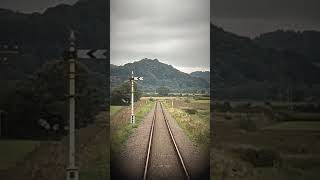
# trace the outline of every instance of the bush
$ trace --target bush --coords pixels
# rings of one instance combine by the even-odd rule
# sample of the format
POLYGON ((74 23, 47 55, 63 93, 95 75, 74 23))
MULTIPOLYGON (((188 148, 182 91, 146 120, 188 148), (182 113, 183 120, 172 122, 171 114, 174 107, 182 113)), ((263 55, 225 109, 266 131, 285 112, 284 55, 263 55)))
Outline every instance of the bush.
POLYGON ((268 101, 267 101, 263 104, 266 106, 272 107, 270 106, 272 106, 270 102, 268 101))
POLYGON ((185 99, 184 102, 189 103, 190 103, 190 100, 189 99, 185 99))
POLYGON ((188 108, 189 109, 185 109, 183 110, 189 114, 196 114, 197 112, 197 110, 196 109, 188 108))
POLYGON ((252 131, 256 130, 256 126, 255 122, 248 117, 248 114, 247 116, 242 118, 239 123, 239 127, 242 129, 246 130, 247 131, 252 131))
POLYGON ((280 154, 274 150, 266 149, 257 149, 249 148, 242 150, 242 151, 240 155, 241 159, 242 159, 249 162, 255 166, 256 167, 272 167, 276 165, 281 161, 280 154))
POLYGON ((232 116, 228 113, 223 117, 227 120, 232 120, 232 116))
POLYGON ((225 101, 223 105, 224 112, 231 111, 232 108, 230 102, 226 101, 225 101))

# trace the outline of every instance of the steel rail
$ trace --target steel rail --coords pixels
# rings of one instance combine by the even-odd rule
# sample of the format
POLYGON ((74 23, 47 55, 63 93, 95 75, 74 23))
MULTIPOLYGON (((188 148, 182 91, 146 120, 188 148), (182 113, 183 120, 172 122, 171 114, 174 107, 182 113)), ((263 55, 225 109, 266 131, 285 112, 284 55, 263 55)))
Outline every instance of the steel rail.
POLYGON ((149 163, 151 148, 152 141, 153 135, 154 127, 156 116, 157 104, 159 103, 156 103, 156 104, 153 117, 152 122, 149 138, 148 148, 147 152, 146 161, 144 169, 143 180, 146 180, 147 176, 148 167, 149 163))
MULTIPOLYGON (((163 114, 166 125, 167 128, 171 139, 175 148, 175 150, 178 156, 180 161, 179 161, 184 171, 185 177, 186 175, 187 180, 190 180, 190 177, 183 159, 176 142, 171 129, 165 113, 163 109, 162 105, 160 102, 160 107, 162 114, 163 114)), ((155 121, 157 117, 156 114, 158 103, 157 101, 155 108, 153 117, 152 122, 149 138, 148 151, 147 149, 146 162, 144 168, 143 180, 146 180, 147 178, 148 168, 150 161, 150 157, 152 145, 153 131, 154 131, 155 121)))
POLYGON ((180 162, 182 166, 187 179, 188 180, 190 180, 190 177, 186 167, 182 156, 180 152, 174 137, 170 126, 165 113, 163 109, 161 102, 160 105, 165 121, 170 135, 170 136, 175 148, 177 154, 180 160, 180 162))

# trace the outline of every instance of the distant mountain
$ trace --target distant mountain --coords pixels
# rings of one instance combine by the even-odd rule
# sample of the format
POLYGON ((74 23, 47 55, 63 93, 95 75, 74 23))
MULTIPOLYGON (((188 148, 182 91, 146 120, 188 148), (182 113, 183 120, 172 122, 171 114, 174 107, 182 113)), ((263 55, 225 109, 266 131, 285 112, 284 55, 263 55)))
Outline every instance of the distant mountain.
POLYGON ((68 39, 70 30, 75 30, 76 34, 78 48, 84 48, 88 47, 93 48, 106 48, 109 44, 109 38, 108 34, 109 26, 109 10, 108 3, 103 0, 92 0, 88 1, 82 1, 78 2, 73 5, 68 5, 62 4, 55 7, 49 8, 42 14, 38 13, 27 14, 16 12, 10 10, 0 9, 0 44, 18 44, 23 53, 32 53, 36 58, 40 58, 44 61, 50 58, 55 58, 60 57, 62 52, 68 45, 68 39))
POLYGON ((318 31, 290 31, 292 30, 285 31, 281 30, 277 30, 277 31, 266 33, 259 36, 254 39, 255 43, 256 43, 263 47, 267 48, 271 48, 283 51, 289 51, 297 53, 307 57, 311 60, 311 61, 320 63, 320 53, 319 49, 320 45, 320 32, 318 31))
POLYGON ((132 69, 136 76, 144 76, 144 81, 138 81, 138 85, 139 83, 145 91, 153 91, 159 87, 164 86, 170 88, 171 91, 176 92, 188 91, 199 90, 209 90, 209 82, 201 78, 191 76, 191 75, 180 71, 174 68, 173 66, 163 63, 156 59, 152 60, 147 58, 135 62, 126 64, 122 66, 110 65, 111 75, 111 84, 113 87, 127 80, 131 74, 132 69))
POLYGON ((215 95, 219 97, 240 98, 269 98, 277 96, 277 94, 284 94, 289 86, 304 91, 306 86, 309 87, 314 84, 319 84, 320 69, 311 63, 310 59, 304 55, 289 51, 281 51, 276 49, 263 47, 263 46, 247 37, 242 37, 224 30, 214 25, 211 25, 211 52, 212 74, 213 90, 215 95))
POLYGON ((189 74, 193 77, 201 78, 207 81, 208 82, 210 82, 210 71, 196 71, 189 74))
MULTIPOLYGON (((211 74, 210 79, 215 96, 223 98, 272 98, 279 94, 286 94, 288 87, 293 87, 298 91, 302 91, 305 96, 312 94, 310 88, 313 93, 320 92, 315 88, 320 82, 320 69, 312 62, 319 62, 319 43, 319 32, 307 31, 301 33, 293 32, 274 32, 265 34, 253 39, 236 35, 211 24, 211 74)), ((61 54, 68 46, 68 34, 71 29, 76 31, 76 44, 78 48, 104 48, 109 49, 109 10, 108 3, 104 0, 84 0, 72 5, 60 5, 48 9, 43 13, 24 14, 0 8, 0 44, 18 44, 21 49, 21 54, 15 57, 9 57, 7 62, 0 62, 0 78, 2 85, 5 80, 21 80, 34 72, 44 63, 53 59, 61 59, 61 54)), ((207 81, 179 71, 169 65, 148 60, 144 60, 122 66, 111 66, 111 72, 114 76, 111 83, 117 83, 126 79, 133 67, 137 75, 144 76, 145 80, 140 83, 147 90, 152 90, 158 86, 167 86, 175 90, 209 88, 207 81), (146 81, 146 77, 151 80, 146 81)), ((88 66, 89 70, 102 79, 108 79, 109 61, 81 61, 88 66)))
MULTIPOLYGON (((45 63, 59 59, 62 60, 62 52, 67 49, 69 45, 68 41, 70 30, 74 30, 76 35, 76 46, 78 49, 85 48, 98 48, 109 49, 109 3, 104 0, 91 0, 78 2, 73 5, 66 5, 62 4, 48 9, 42 13, 38 13, 26 14, 0 8, 0 50, 6 45, 12 46, 19 45, 20 53, 16 55, 10 55, 0 52, 0 84, 2 85, 0 89, 0 102, 3 102, 3 97, 17 88, 17 84, 26 81, 40 69, 45 63), (8 58, 4 61, 4 57, 8 58)), ((97 82, 108 82, 109 76, 109 59, 101 61, 92 61, 82 60, 78 62, 86 65, 89 71, 90 81, 94 87, 104 92, 109 92, 109 85, 106 83, 94 83, 97 82)))
MULTIPOLYGON (((26 14, 4 9, 0 9, 0 46, 7 45, 11 46, 18 45, 20 49, 20 54, 9 56, 7 62, 4 63, 0 60, 0 79, 19 80, 23 79, 35 71, 46 62, 55 59, 62 59, 62 52, 68 48, 69 43, 68 41, 70 30, 74 30, 76 34, 76 44, 77 48, 98 48, 109 49, 109 34, 107 33, 109 29, 109 9, 107 1, 103 0, 85 0, 77 2, 73 5, 68 5, 62 4, 48 9, 42 13, 38 13, 26 14)), ((97 61, 93 62, 85 61, 81 61, 88 65, 91 71, 106 74, 109 67, 109 61, 97 61)), ((0 59, 4 56, 0 53, 0 59)))

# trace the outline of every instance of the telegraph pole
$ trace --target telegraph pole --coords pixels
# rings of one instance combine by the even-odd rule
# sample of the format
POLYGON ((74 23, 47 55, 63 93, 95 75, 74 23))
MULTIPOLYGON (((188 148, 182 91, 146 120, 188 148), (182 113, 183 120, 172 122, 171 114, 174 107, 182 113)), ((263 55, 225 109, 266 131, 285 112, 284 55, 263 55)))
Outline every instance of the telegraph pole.
POLYGON ((68 60, 69 66, 69 70, 68 74, 69 82, 69 155, 68 153, 69 158, 69 162, 67 168, 67 180, 79 180, 79 170, 76 165, 75 136, 75 92, 76 64, 76 60, 81 59, 95 60, 100 59, 107 59, 107 49, 76 49, 75 44, 75 39, 76 41, 75 35, 73 31, 71 31, 69 39, 70 42, 68 51, 64 52, 64 59, 68 60))
POLYGON ((75 37, 74 33, 75 32, 71 31, 70 36, 69 57, 69 61, 68 59, 69 65, 69 164, 67 168, 67 180, 77 180, 79 179, 79 175, 78 168, 76 165, 75 160, 75 80, 76 74, 75 76, 76 71, 75 64, 76 58, 75 37))
POLYGON ((134 124, 135 122, 134 107, 134 77, 133 72, 132 70, 131 79, 131 123, 134 124))

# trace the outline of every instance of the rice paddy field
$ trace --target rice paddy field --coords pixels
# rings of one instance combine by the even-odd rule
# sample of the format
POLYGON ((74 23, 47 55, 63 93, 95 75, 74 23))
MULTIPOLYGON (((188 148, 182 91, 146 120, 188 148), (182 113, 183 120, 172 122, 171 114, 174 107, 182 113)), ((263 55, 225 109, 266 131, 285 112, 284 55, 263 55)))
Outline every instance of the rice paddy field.
MULTIPOLYGON (((232 107, 222 108, 224 102, 214 102, 221 105, 214 104, 212 119, 211 154, 211 177, 216 180, 223 179, 269 179, 282 180, 291 179, 295 180, 306 179, 320 179, 320 144, 318 143, 320 139, 320 113, 316 111, 307 110, 308 112, 289 110, 288 104, 279 102, 276 104, 266 105, 262 102, 246 106, 247 102, 239 103, 240 102, 232 103, 232 107)), ((305 106, 301 102, 299 106, 305 106)))

